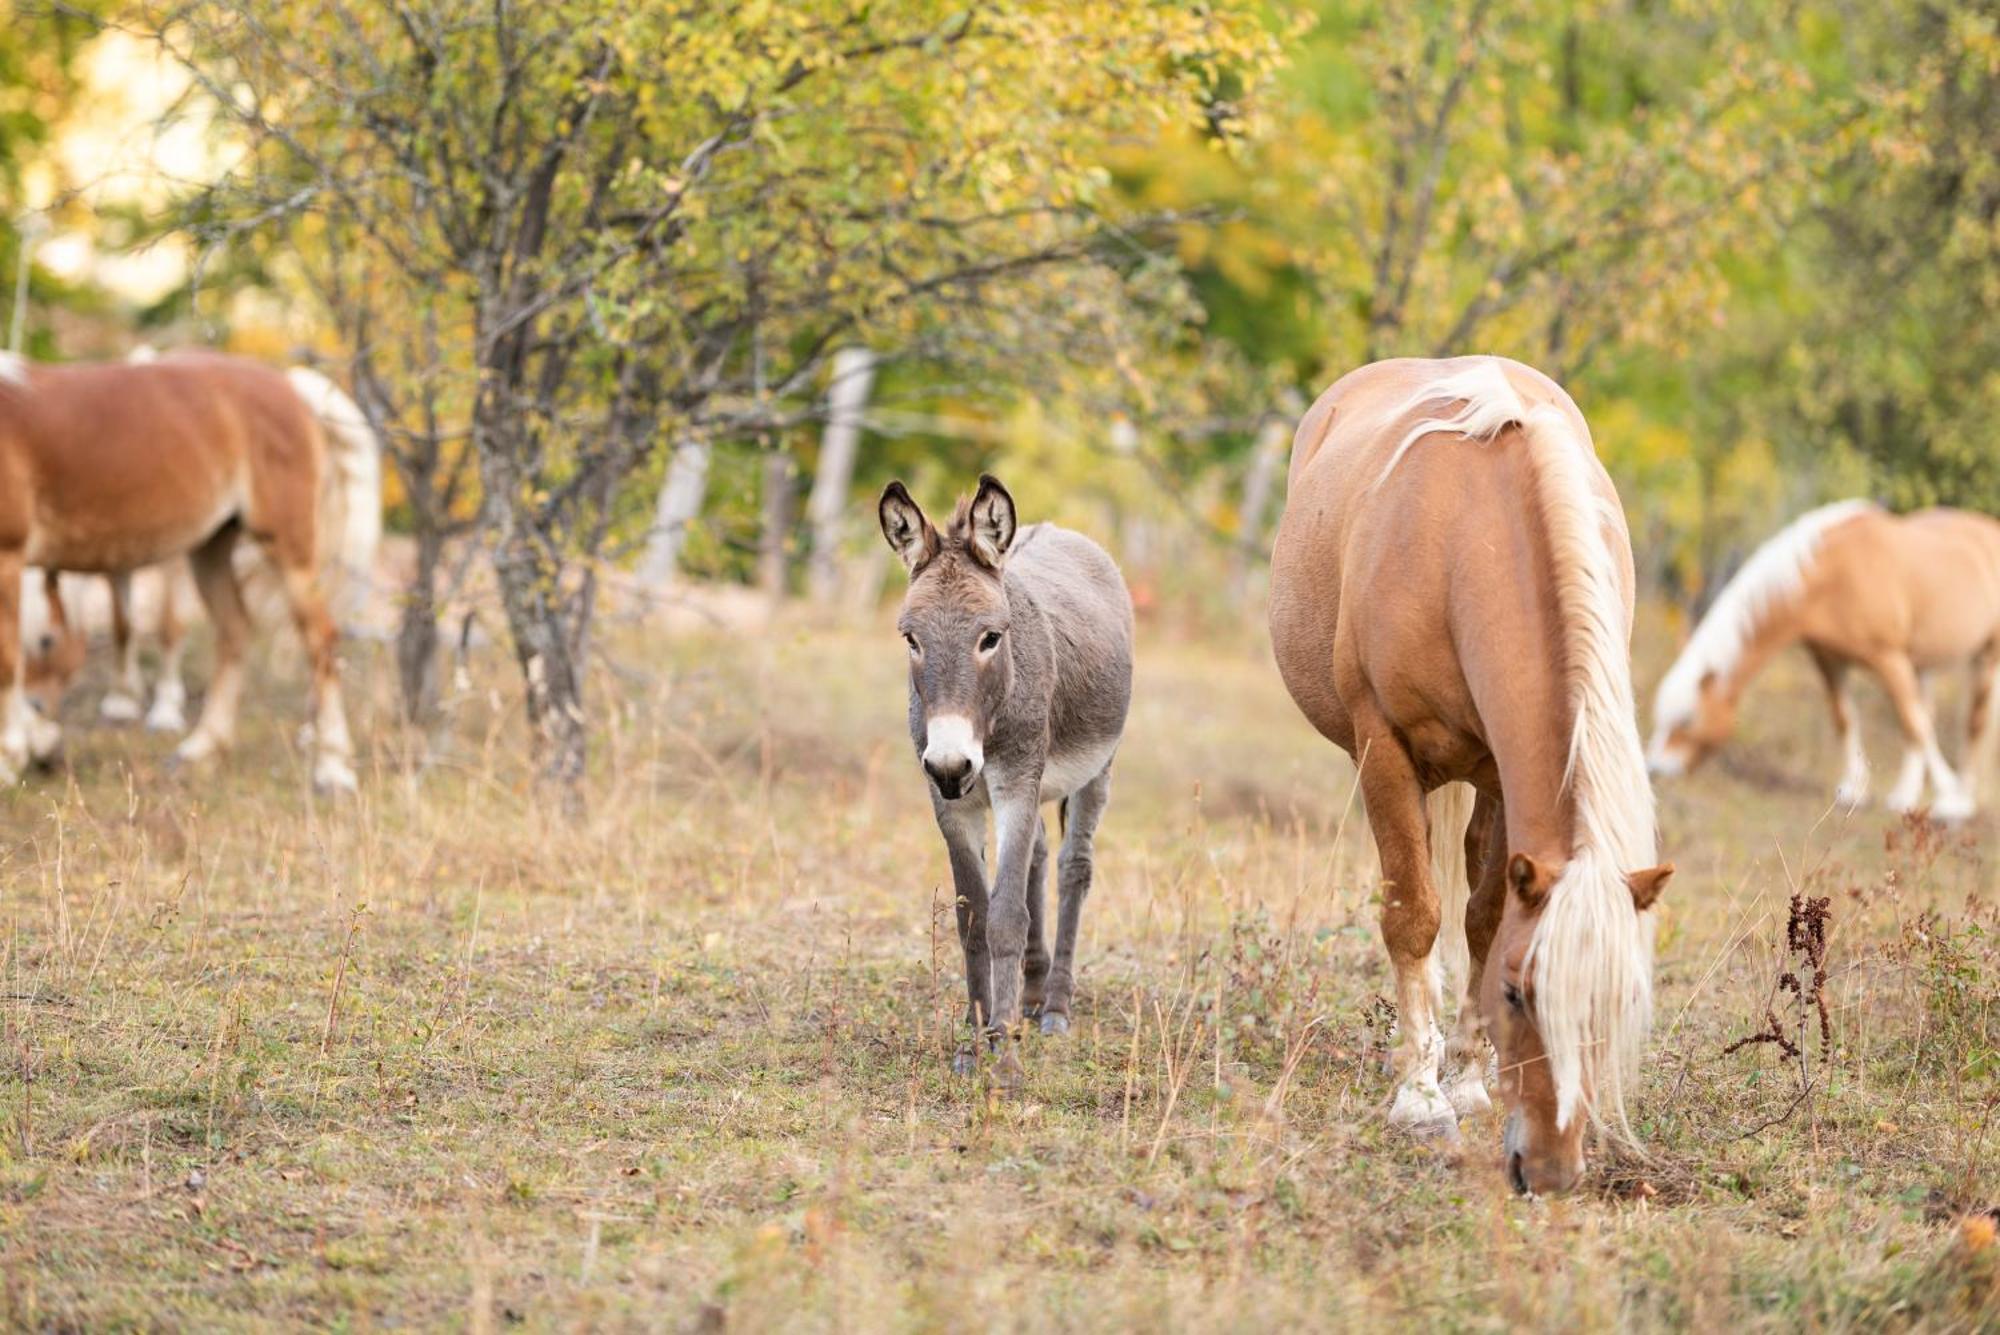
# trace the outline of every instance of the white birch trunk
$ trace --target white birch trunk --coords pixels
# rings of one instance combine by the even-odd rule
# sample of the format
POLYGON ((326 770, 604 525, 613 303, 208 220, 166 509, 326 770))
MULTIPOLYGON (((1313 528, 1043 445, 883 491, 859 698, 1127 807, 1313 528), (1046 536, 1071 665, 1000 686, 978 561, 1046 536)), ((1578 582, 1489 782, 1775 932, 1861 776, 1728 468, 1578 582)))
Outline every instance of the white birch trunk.
POLYGON ((862 419, 875 376, 875 354, 862 347, 843 348, 834 355, 827 395, 827 415, 815 479, 807 507, 812 542, 807 585, 814 602, 827 606, 837 597, 842 581, 842 548, 849 526, 849 496, 862 428, 862 419))

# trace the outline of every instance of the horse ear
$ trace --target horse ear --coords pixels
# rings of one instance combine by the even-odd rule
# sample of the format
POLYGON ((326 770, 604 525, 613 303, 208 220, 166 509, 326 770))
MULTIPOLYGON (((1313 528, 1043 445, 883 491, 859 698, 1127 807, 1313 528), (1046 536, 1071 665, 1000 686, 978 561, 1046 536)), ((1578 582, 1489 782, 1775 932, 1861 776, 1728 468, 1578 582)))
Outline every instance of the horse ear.
POLYGON ((1517 853, 1510 858, 1507 870, 1507 880, 1509 887, 1527 909, 1534 910, 1540 908, 1555 880, 1554 872, 1527 854, 1517 853))
POLYGON ((991 474, 981 475, 978 489, 969 508, 970 546, 975 557, 990 568, 998 570, 1014 537, 1017 527, 1015 504, 1008 490, 991 474))
POLYGON ((1676 867, 1671 862, 1631 873, 1625 878, 1631 890, 1636 911, 1644 912, 1651 908, 1674 873, 1676 867))
POLYGON ((899 479, 886 486, 878 504, 878 517, 884 537, 911 574, 937 554, 940 545, 937 532, 899 479))

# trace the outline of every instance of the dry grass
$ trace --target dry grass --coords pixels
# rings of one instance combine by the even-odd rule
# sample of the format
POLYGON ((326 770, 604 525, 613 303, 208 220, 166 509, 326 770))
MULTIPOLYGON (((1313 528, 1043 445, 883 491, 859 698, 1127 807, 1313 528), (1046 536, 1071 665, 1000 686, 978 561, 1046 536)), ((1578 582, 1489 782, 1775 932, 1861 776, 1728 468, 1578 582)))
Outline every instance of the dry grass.
POLYGON ((523 784, 505 663, 456 703, 442 759, 419 783, 396 765, 380 664, 354 665, 373 692, 374 765, 358 804, 315 805, 289 737, 292 687, 266 682, 235 762, 201 783, 166 777, 155 738, 78 728, 69 771, 0 796, 0 1311, 15 1326, 418 1325, 784 1329, 1259 1329, 1400 1321, 1447 1327, 1978 1327, 1995 1313, 1994 1172, 1995 827, 1952 837, 1823 811, 1835 759, 1804 673, 1789 665, 1758 693, 1735 763, 1665 795, 1667 850, 1680 864, 1661 930, 1661 1022, 1635 1110, 1652 1157, 1594 1163, 1588 1192, 1566 1202, 1520 1203, 1501 1189, 1489 1124, 1463 1164, 1433 1158, 1382 1128, 1386 972, 1372 928, 1375 868, 1347 763, 1300 722, 1259 649, 1149 642, 1087 916, 1076 1032, 1030 1046, 1028 1094, 996 1104, 947 1072, 961 996, 942 854, 902 732, 901 656, 887 628, 842 633, 781 626, 757 641, 618 642, 596 696, 608 705, 589 823, 572 831, 547 819, 523 784), (1833 1049, 1822 1059, 1814 1014, 1800 1062, 1767 1045, 1722 1053, 1765 1023, 1793 893, 1832 897, 1827 963, 1833 1049))

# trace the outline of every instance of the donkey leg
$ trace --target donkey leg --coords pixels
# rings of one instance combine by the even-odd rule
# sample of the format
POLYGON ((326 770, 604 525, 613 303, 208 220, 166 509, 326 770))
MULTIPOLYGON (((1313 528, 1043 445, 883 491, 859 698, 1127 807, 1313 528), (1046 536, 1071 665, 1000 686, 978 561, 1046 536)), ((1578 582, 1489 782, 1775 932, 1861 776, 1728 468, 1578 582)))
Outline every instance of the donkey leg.
POLYGON ((196 583, 216 634, 216 661, 213 675, 196 727, 175 750, 176 763, 192 764, 205 761, 232 745, 243 683, 243 659, 250 623, 233 567, 232 556, 238 530, 234 523, 222 529, 189 556, 196 583))
POLYGON ((1064 838, 1058 856, 1058 917, 1055 955, 1041 1027, 1045 1034, 1060 1034, 1068 1032, 1074 996, 1074 970, 1081 911, 1092 884, 1094 869, 1094 835, 1108 804, 1111 770, 1109 765, 1066 801, 1064 838))
POLYGON ((1921 798, 1923 777, 1927 774, 1937 793, 1930 812, 1937 820, 1949 822, 1967 818, 1973 812, 1973 801, 1938 748, 1926 684, 1905 655, 1888 655, 1875 665, 1897 711, 1908 744, 1903 773, 1888 800, 1891 807, 1902 812, 1915 809, 1921 798))
POLYGON ((1410 759, 1394 732, 1382 723, 1365 729, 1357 718, 1357 740, 1365 738, 1360 779, 1382 869, 1381 929, 1395 975, 1400 1040, 1395 1063, 1399 1084, 1389 1116, 1390 1124, 1418 1136, 1436 1136, 1453 1143, 1458 1139, 1456 1114, 1438 1082, 1442 1043, 1437 1021, 1437 976, 1430 962, 1442 916, 1439 895, 1431 878, 1428 829, 1421 784, 1410 759))
POLYGON ((115 680, 100 702, 99 716, 107 721, 124 723, 138 720, 143 712, 144 685, 138 659, 138 645, 131 618, 131 600, 132 578, 128 571, 107 576, 111 599, 113 642, 118 666, 115 680))
POLYGON ((1027 878, 1039 821, 1039 773, 1023 776, 1011 789, 993 793, 996 835, 996 872, 989 896, 986 935, 991 969, 992 1009, 989 1022, 1004 1047, 994 1070, 994 1083, 1001 1087, 1017 1087, 1023 1078, 1019 1058, 1011 1040, 1020 1022, 1026 945, 1028 935, 1027 878))
POLYGON ((185 730, 186 689, 182 669, 186 643, 186 627, 179 614, 180 571, 177 565, 161 567, 162 580, 159 629, 161 662, 152 705, 144 721, 148 730, 180 732, 185 730))
POLYGON ((1837 801, 1850 811, 1865 803, 1870 779, 1868 759, 1862 741, 1847 681, 1850 661, 1816 649, 1812 657, 1823 679, 1830 709, 1843 752, 1843 774, 1836 791, 1837 801))
POLYGON ((958 1049, 952 1065, 958 1075, 974 1074, 978 1061, 977 1043, 992 1012, 986 926, 988 896, 984 850, 986 830, 984 805, 970 797, 947 803, 932 792, 934 814, 945 841, 954 884, 956 921, 964 959, 968 1004, 966 1021, 974 1036, 974 1042, 958 1049))
POLYGON ((1462 1118, 1491 1110, 1491 1100, 1485 1084, 1490 1050, 1480 1005, 1480 993, 1486 959, 1501 919, 1505 896, 1505 820, 1503 803, 1482 793, 1476 800, 1473 815, 1465 836, 1468 873, 1472 883, 1466 906, 1467 976, 1451 1040, 1447 1046, 1445 1093, 1455 1112, 1462 1118))
POLYGON ((1045 934, 1045 906, 1048 856, 1045 820, 1038 809, 1035 820, 1034 841, 1026 887, 1026 904, 1028 915, 1028 935, 1024 956, 1023 1013, 1026 1018, 1037 1019, 1043 1014, 1050 963, 1045 934))

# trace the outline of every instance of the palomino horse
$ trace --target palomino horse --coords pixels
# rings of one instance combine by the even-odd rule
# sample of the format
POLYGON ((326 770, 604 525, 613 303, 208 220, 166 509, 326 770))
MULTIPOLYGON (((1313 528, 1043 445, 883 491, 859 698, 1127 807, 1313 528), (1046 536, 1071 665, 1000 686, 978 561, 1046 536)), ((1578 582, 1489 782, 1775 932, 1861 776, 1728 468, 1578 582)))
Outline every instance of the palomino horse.
POLYGON ((1519 1191, 1565 1191, 1581 1178, 1585 1121, 1625 1133, 1622 1088, 1650 1021, 1652 904, 1673 869, 1655 865, 1657 835, 1628 672, 1634 566, 1617 494, 1596 458, 1585 421, 1562 389, 1537 371, 1501 358, 1377 362, 1344 376, 1312 406, 1295 434, 1287 506, 1273 550, 1270 621, 1275 655, 1290 693, 1314 727, 1353 755, 1383 868, 1382 931, 1396 978, 1399 1035, 1392 1125, 1457 1142, 1457 1117, 1487 1108, 1484 1033, 1498 1049, 1507 1176, 1519 1191), (1452 945, 1462 924, 1469 953, 1467 986, 1448 1053, 1438 1028, 1440 918, 1452 945), (1463 895, 1466 864, 1473 874, 1464 913, 1441 906, 1463 895))
POLYGON ((33 365, 11 356, 0 359, 0 691, 0 777, 11 780, 30 756, 45 757, 60 743, 60 728, 29 710, 24 690, 19 598, 24 565, 108 574, 129 571, 186 554, 217 635, 217 663, 200 720, 175 753, 184 762, 202 761, 226 748, 233 738, 249 621, 230 556, 240 533, 254 537, 277 570, 311 663, 315 784, 348 791, 356 785, 338 675, 336 630, 321 595, 317 577, 320 488, 331 482, 323 433, 310 407, 283 373, 240 359, 210 354, 184 354, 144 364, 33 365))
MULTIPOLYGON (((971 502, 961 502, 946 532, 936 530, 900 482, 891 482, 878 503, 882 531, 911 574, 898 625, 909 653, 909 723, 952 869, 969 999, 968 1023, 1004 1045, 994 1073, 996 1085, 1019 1085, 1022 1067, 1009 1038, 1025 1012, 1049 1035, 1068 1031, 1078 926, 1093 874, 1093 838, 1108 801, 1112 759, 1123 732, 1131 691, 1133 617, 1129 595, 1113 560, 1090 539, 1044 522, 1016 531, 1015 502, 997 480, 984 475, 971 502), (1053 960, 1043 942, 1046 836, 1040 805, 1060 802, 1064 837, 1058 856, 1058 916, 1053 960), (997 873, 988 887, 985 853, 988 810, 997 829, 997 873)), ((954 1067, 969 1074, 978 1060, 975 1048, 960 1051, 954 1067)))
MULTIPOLYGON (((29 646, 25 682, 32 702, 50 716, 83 666, 91 631, 109 629, 117 660, 117 674, 100 701, 100 716, 113 723, 143 719, 151 730, 183 732, 186 691, 181 672, 188 612, 198 611, 199 597, 188 560, 177 558, 136 572, 119 572, 102 578, 74 575, 45 583, 32 568, 24 590, 23 639, 29 646), (150 708, 139 656, 142 637, 155 640, 161 659, 150 708), (42 628, 60 618, 76 642, 58 647, 42 628), (53 607, 59 589, 67 607, 53 607)), ((329 601, 343 633, 364 619, 382 530, 380 445, 359 407, 327 377, 301 366, 284 374, 323 428, 333 481, 321 487, 319 512, 320 568, 329 601)), ((278 579, 258 549, 239 545, 233 563, 248 606, 263 621, 271 603, 284 602, 278 579)), ((147 348, 127 358, 134 363, 155 363, 160 353, 147 348)))
POLYGON ((1941 668, 1970 662, 1972 682, 1968 773, 1974 777, 1989 759, 1996 729, 1992 697, 2000 674, 2000 524, 1982 515, 1941 508, 1898 517, 1866 501, 1847 501, 1817 509, 1797 519, 1758 549, 1721 591, 1657 690, 1650 761, 1655 774, 1672 775, 1690 770, 1730 736, 1743 690, 1770 659, 1792 643, 1804 642, 1823 679, 1845 758, 1837 799, 1851 809, 1866 800, 1870 772, 1847 687, 1848 670, 1859 664, 1880 679, 1896 710, 1906 742, 1902 771, 1885 799, 1889 808, 1904 813, 1919 807, 1927 775, 1937 794, 1930 812, 1940 820, 1962 820, 1974 810, 1974 791, 1946 762, 1938 745, 1930 696, 1931 675, 1941 668))

